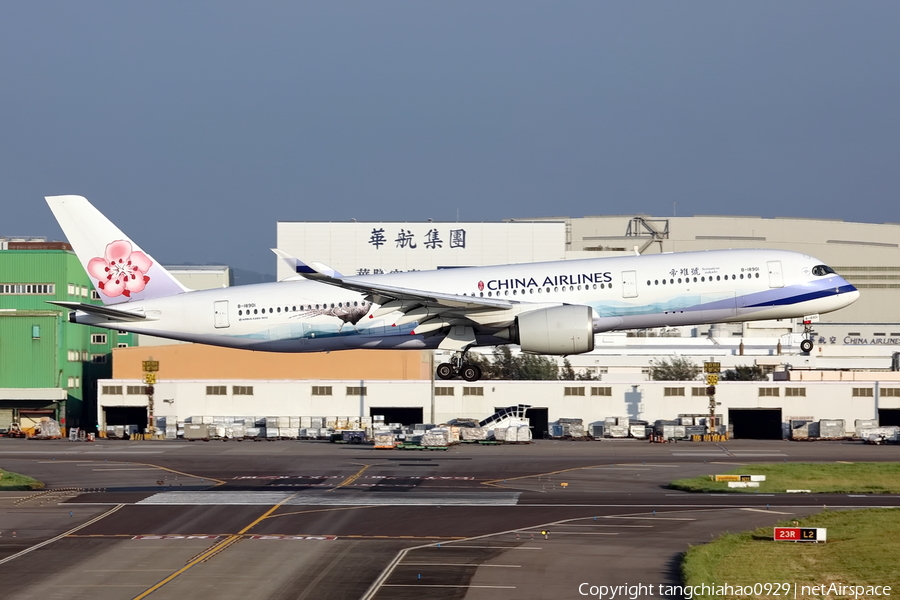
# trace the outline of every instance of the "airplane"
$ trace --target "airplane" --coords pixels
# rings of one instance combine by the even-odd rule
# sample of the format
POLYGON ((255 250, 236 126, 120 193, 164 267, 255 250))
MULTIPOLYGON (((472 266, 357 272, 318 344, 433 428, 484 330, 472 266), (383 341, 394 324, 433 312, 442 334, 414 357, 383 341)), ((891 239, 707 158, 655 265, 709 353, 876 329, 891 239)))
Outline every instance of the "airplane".
MULTIPOLYGON (((435 369, 438 378, 478 381, 482 371, 466 357, 471 347, 518 344, 523 352, 550 355, 569 355, 592 351, 595 334, 616 330, 792 318, 829 312, 848 306, 860 296, 858 290, 817 258, 789 251, 741 249, 686 252, 464 268, 349 277, 317 262, 304 262, 280 250, 272 250, 296 274, 278 282, 196 291, 188 290, 82 196, 46 196, 46 200, 104 304, 58 301, 51 303, 70 309, 69 322, 210 345, 269 352, 317 352, 347 349, 441 349, 453 352, 453 358, 435 369)), ((811 351, 811 342, 806 339, 800 350, 811 351)))

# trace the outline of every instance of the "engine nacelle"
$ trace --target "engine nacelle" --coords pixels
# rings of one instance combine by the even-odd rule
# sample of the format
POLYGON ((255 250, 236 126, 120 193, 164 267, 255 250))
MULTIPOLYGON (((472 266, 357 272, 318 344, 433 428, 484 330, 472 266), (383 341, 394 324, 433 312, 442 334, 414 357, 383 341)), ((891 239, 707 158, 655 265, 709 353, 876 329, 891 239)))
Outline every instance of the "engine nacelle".
POLYGON ((594 349, 593 322, 593 312, 591 307, 582 305, 565 305, 529 311, 516 317, 515 340, 525 352, 553 355, 565 355, 589 352, 594 349))

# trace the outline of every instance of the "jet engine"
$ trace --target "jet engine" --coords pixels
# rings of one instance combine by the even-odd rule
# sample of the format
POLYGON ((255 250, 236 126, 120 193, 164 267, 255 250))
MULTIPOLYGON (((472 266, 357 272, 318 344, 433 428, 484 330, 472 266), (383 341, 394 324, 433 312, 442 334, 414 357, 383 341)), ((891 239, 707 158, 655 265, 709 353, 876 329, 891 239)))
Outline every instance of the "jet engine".
POLYGON ((593 326, 593 312, 591 307, 582 305, 563 305, 530 311, 518 316, 510 332, 510 340, 519 344, 524 352, 553 355, 562 355, 577 354, 592 351, 594 347, 593 326))

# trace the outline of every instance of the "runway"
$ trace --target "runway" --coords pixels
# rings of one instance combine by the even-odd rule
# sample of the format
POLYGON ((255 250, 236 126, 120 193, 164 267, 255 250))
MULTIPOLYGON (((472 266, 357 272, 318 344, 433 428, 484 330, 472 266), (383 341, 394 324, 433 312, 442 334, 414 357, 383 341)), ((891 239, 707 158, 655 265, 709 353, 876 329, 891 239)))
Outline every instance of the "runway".
POLYGON ((8 492, 0 494, 0 583, 5 598, 177 598, 213 595, 228 598, 577 598, 579 585, 678 584, 677 557, 691 544, 704 543, 726 530, 738 531, 808 514, 826 507, 900 506, 898 495, 690 494, 666 489, 669 480, 726 470, 753 462, 898 461, 900 448, 844 442, 809 443, 734 441, 721 444, 649 444, 632 441, 565 442, 543 441, 517 446, 456 446, 445 452, 405 452, 311 442, 100 442, 88 444, 0 439, 0 467, 36 477, 57 491, 39 494, 8 492))

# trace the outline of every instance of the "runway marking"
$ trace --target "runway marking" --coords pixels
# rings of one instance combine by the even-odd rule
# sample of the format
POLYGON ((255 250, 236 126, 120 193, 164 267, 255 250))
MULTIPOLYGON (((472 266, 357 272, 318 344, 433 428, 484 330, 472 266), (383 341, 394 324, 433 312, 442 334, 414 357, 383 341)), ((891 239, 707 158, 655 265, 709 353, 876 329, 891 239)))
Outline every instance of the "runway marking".
POLYGON ((609 519, 620 518, 624 519, 647 520, 668 520, 689 521, 693 521, 698 520, 694 518, 674 517, 657 517, 653 516, 649 517, 639 516, 603 516, 599 518, 609 519))
POLYGON ((342 535, 341 538, 366 539, 418 539, 441 540, 463 540, 467 538, 461 536, 423 536, 401 535, 396 536, 378 535, 342 535))
POLYGON ((766 509, 748 508, 744 508, 740 510, 749 511, 776 514, 787 515, 794 514, 794 513, 774 511, 766 509))
POLYGON ((521 565, 497 564, 460 563, 430 563, 428 562, 412 563, 407 562, 404 566, 447 566, 480 567, 514 568, 521 568, 521 565))
POLYGON ((346 495, 340 493, 334 494, 333 490, 312 492, 234 491, 221 490, 217 491, 169 491, 156 493, 137 502, 138 505, 268 505, 277 503, 295 506, 311 505, 318 506, 516 506, 522 492, 460 492, 450 495, 422 491, 417 493, 399 492, 361 493, 346 495))
POLYGON ((667 468, 682 468, 682 465, 660 464, 640 463, 642 464, 632 463, 616 463, 609 466, 637 466, 644 467, 667 468))
POLYGON ((770 453, 763 452, 741 451, 736 451, 731 455, 737 458, 744 458, 767 457, 786 457, 789 455, 782 453, 778 452, 770 453))
POLYGON ((197 564, 207 561, 242 539, 243 535, 275 511, 294 495, 291 495, 284 498, 236 534, 230 536, 224 540, 215 544, 192 559, 183 567, 135 597, 134 600, 141 600, 145 598, 197 564))
POLYGON ((95 468, 91 470, 95 472, 118 471, 152 471, 157 469, 154 467, 124 467, 120 468, 95 468))
POLYGON ((734 454, 725 447, 720 444, 717 443, 716 446, 717 447, 730 456, 734 456, 734 454))
MULTIPOLYGON (((486 546, 464 545, 457 545, 455 544, 451 546, 447 546, 447 548, 457 548, 480 549, 493 549, 516 550, 539 550, 543 549, 542 547, 520 546, 486 546)), ((414 548, 417 549, 423 549, 427 548, 442 549, 441 547, 434 545, 430 545, 422 548, 414 548)), ((502 534, 489 534, 491 536, 500 535, 502 534)))
MULTIPOLYGON (((617 532, 586 532, 564 531, 549 531, 549 535, 601 535, 614 536, 621 535, 617 532)), ((521 533, 535 534, 542 535, 541 531, 522 531, 521 533)))
POLYGON ((302 514, 348 510, 356 510, 370 508, 373 506, 355 506, 341 507, 317 509, 298 511, 294 511, 270 515, 269 518, 275 518, 283 516, 295 515, 302 514))
POLYGON ((0 565, 4 564, 24 555, 48 545, 56 541, 66 537, 92 524, 121 509, 125 504, 118 504, 113 508, 90 520, 66 532, 55 537, 25 549, 17 553, 0 560, 0 565))
POLYGON ((577 527, 609 527, 632 528, 653 528, 653 525, 641 525, 619 524, 581 524, 565 523, 561 523, 556 526, 577 527))
POLYGON ((382 587, 410 587, 433 588, 475 588, 498 589, 518 589, 514 586, 484 585, 450 585, 436 584, 432 585, 426 584, 382 584, 382 587))
POLYGON ((675 451, 671 452, 671 456, 697 457, 709 456, 712 457, 722 457, 724 453, 718 452, 704 452, 700 451, 682 452, 674 452, 675 451))
POLYGON ((369 468, 373 465, 364 465, 360 470, 343 481, 334 487, 331 491, 353 483, 357 479, 369 468))
POLYGON ((537 478, 575 471, 579 470, 596 469, 612 466, 610 465, 586 465, 588 466, 576 467, 543 473, 513 477, 510 477, 490 480, 481 482, 482 485, 488 485, 494 487, 507 487, 497 483, 500 482, 513 481, 521 479, 529 479, 537 477, 537 478))

